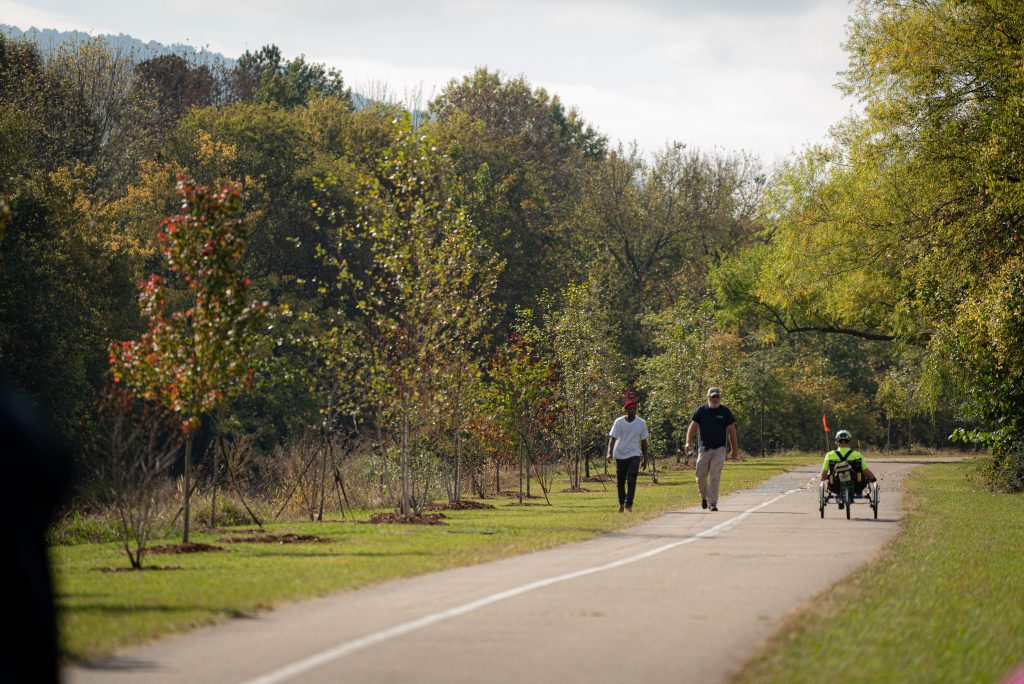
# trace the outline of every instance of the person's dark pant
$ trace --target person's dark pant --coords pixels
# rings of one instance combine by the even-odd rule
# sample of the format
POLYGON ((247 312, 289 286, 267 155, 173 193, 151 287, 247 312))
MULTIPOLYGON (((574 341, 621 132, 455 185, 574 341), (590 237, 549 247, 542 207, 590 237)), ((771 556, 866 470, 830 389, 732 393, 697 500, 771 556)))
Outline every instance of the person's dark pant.
POLYGON ((625 459, 616 459, 617 488, 619 501, 620 505, 631 507, 633 503, 641 459, 640 455, 625 459))

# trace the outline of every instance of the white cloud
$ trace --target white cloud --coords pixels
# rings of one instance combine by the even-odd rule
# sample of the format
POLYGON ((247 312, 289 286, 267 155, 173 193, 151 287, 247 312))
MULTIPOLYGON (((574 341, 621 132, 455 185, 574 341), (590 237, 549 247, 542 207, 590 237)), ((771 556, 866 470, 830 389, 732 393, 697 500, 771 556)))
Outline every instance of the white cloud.
MULTIPOLYGON (((310 59, 330 65, 340 70, 347 86, 362 94, 391 101, 407 101, 421 98, 423 105, 439 93, 450 79, 459 78, 470 70, 460 67, 438 66, 423 66, 389 62, 348 55, 310 54, 310 59)), ((417 102, 409 102, 415 107, 417 102)))
POLYGON ((833 86, 836 71, 846 66, 840 47, 849 6, 845 0, 674 0, 561 0, 546 2, 539 0, 390 0, 387 4, 345 0, 329 4, 308 0, 218 0, 178 0, 174 3, 140 0, 130 5, 112 0, 36 0, 32 6, 12 0, 0 0, 0 15, 6 23, 129 34, 144 40, 185 42, 233 56, 275 42, 288 57, 300 54, 341 69, 347 83, 358 90, 385 85, 398 97, 420 90, 428 97, 480 65, 522 76, 558 95, 615 141, 637 140, 649 152, 674 139, 700 147, 744 148, 773 159, 807 143, 820 141, 849 109, 833 86))
POLYGON ((773 162, 806 144, 824 140, 829 127, 850 110, 834 86, 837 71, 846 65, 839 45, 844 35, 846 6, 835 2, 795 16, 706 13, 643 27, 650 40, 631 51, 610 54, 618 62, 613 77, 603 80, 579 80, 537 79, 540 84, 559 94, 615 140, 638 140, 643 149, 652 151, 671 139, 703 148, 718 147, 750 150, 773 162))
POLYGON ((105 25, 92 21, 79 19, 72 15, 57 11, 52 11, 44 9, 34 6, 10 0, 0 0, 0 22, 16 26, 24 31, 32 28, 43 29, 50 28, 63 31, 82 31, 90 33, 116 33, 117 31, 105 25))

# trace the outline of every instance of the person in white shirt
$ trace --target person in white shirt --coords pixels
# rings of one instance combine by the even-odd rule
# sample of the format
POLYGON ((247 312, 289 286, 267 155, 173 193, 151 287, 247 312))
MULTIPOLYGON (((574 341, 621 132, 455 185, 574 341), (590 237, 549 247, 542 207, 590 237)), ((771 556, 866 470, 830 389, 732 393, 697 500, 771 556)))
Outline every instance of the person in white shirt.
POLYGON ((623 405, 627 415, 617 417, 609 433, 607 460, 616 459, 617 488, 620 512, 632 510, 638 473, 640 469, 646 469, 648 448, 647 441, 649 434, 646 422, 636 415, 637 401, 629 399, 623 405))

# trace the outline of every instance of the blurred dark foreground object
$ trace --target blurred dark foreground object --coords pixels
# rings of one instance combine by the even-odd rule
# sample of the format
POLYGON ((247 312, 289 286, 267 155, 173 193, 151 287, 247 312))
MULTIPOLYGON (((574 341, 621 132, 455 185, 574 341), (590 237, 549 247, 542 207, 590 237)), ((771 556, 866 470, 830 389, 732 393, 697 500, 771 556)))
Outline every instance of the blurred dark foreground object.
POLYGON ((3 562, 0 566, 0 584, 6 597, 5 616, 7 636, 0 640, 0 683, 59 682, 56 610, 45 534, 56 512, 69 493, 73 477, 72 458, 55 431, 25 397, 18 392, 0 374, 0 470, 3 474, 5 504, 4 509, 9 515, 3 540, 3 562))

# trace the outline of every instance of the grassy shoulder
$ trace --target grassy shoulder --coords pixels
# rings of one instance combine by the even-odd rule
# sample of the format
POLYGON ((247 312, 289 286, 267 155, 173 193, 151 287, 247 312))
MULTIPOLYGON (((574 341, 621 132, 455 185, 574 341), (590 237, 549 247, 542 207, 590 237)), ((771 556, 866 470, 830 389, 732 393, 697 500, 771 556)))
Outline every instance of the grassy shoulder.
MULTIPOLYGON (((236 535, 230 529, 194 533, 191 541, 219 545, 224 551, 168 555, 147 555, 144 565, 170 566, 174 569, 103 573, 100 568, 127 567, 126 554, 115 544, 81 544, 51 548, 60 614, 62 650, 72 659, 96 657, 162 635, 182 631, 286 603, 399 578, 497 559, 590 538, 672 510, 700 503, 692 469, 661 468, 658 486, 642 475, 633 513, 619 514, 614 482, 585 484, 592 491, 584 493, 558 493, 567 483, 556 480, 549 507, 541 497, 522 507, 506 497, 486 499, 495 509, 450 511, 444 526, 376 525, 347 522, 292 522, 267 525, 267 533, 316 535, 329 541, 293 544, 225 543, 218 540, 236 535)), ((790 455, 726 463, 721 486, 724 494, 752 487, 773 476, 800 465, 816 462, 819 456, 790 455)), ((153 544, 174 543, 181 539, 158 539, 153 544)), ((356 519, 367 520, 369 511, 357 512, 356 519)))
POLYGON ((906 480, 904 506, 906 513, 901 534, 876 560, 815 600, 810 608, 794 616, 741 671, 734 682, 818 682, 836 675, 846 682, 997 682, 1024 659, 1024 541, 1024 494, 991 494, 975 474, 976 463, 938 463, 914 470, 906 480))

